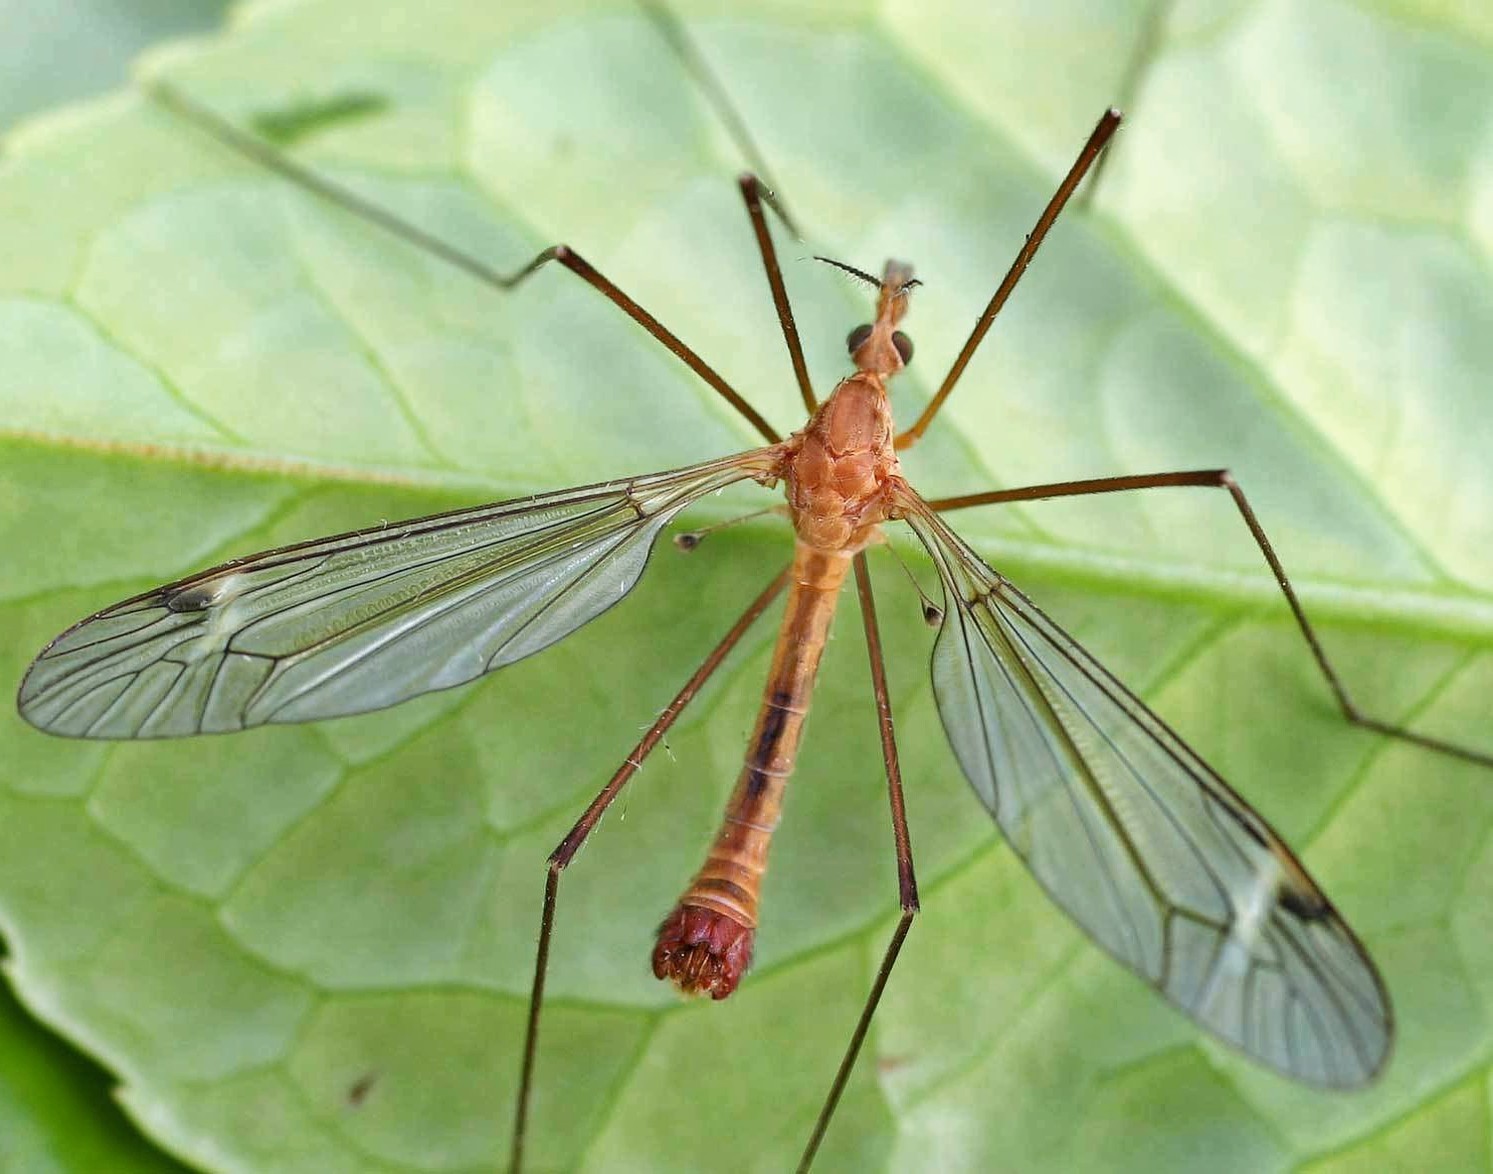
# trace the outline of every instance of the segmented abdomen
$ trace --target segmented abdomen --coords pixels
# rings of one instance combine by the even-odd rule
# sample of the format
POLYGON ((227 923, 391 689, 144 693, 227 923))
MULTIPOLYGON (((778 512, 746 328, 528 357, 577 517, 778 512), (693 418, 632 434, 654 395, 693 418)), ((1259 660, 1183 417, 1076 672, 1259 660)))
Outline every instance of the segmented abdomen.
POLYGON ((784 790, 794 765, 813 685, 851 554, 819 552, 800 542, 796 546, 789 594, 757 720, 738 781, 729 800, 722 825, 700 871, 661 928, 653 957, 655 975, 675 982, 682 990, 724 998, 733 990, 750 961, 761 884, 771 838, 780 817, 784 790))

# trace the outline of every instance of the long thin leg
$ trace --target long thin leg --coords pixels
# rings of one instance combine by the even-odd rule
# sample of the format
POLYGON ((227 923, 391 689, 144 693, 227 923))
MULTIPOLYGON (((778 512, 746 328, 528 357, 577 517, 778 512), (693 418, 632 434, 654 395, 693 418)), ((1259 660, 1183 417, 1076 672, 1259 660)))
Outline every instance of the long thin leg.
MULTIPOLYGON (((640 6, 653 22, 712 105, 754 172, 765 180, 768 189, 777 189, 764 158, 751 135, 745 121, 735 108, 725 88, 710 68, 703 55, 683 25, 666 5, 650 0, 640 0, 640 6)), ((802 234, 779 197, 773 196, 770 201, 775 211, 795 238, 801 238, 802 234)))
POLYGON ((745 122, 681 21, 663 4, 650 0, 640 0, 640 5, 698 85, 753 169, 739 179, 796 377, 807 411, 812 412, 817 404, 810 381, 792 312, 786 295, 776 254, 762 211, 762 204, 770 206, 795 239, 802 235, 775 188, 766 163, 745 122))
POLYGON ((1277 555, 1239 485, 1228 470, 1212 469, 1090 479, 1016 488, 934 500, 928 504, 937 511, 1038 499, 1090 495, 1174 486, 1222 488, 1228 492, 1270 568, 1321 671, 1342 713, 1351 723, 1434 750, 1487 766, 1493 766, 1493 754, 1434 738, 1365 714, 1355 703, 1328 658, 1277 555))
POLYGON ((689 703, 738 642, 787 584, 789 569, 785 568, 750 605, 662 712, 549 857, 524 1048, 510 1155, 510 1173, 520 1174, 537 1048, 537 1040, 560 877, 608 808, 689 703))
POLYGON ((990 327, 1033 258, 1052 225, 1089 168, 1111 137, 1121 121, 1120 111, 1111 108, 1101 117, 1071 168, 1043 211, 935 395, 912 426, 896 438, 896 448, 901 449, 911 446, 919 439, 952 391, 990 327))
MULTIPOLYGON (((762 209, 763 201, 773 203, 772 194, 764 189, 757 176, 747 172, 740 177, 739 183, 753 227, 785 340, 806 409, 812 414, 817 405, 806 365, 800 340, 784 285, 776 253, 762 209)), ((782 216, 781 209, 773 202, 775 210, 782 216)))
POLYGON ((272 146, 190 100, 161 81, 147 83, 147 92, 158 102, 207 131, 221 143, 254 162, 303 187, 332 204, 388 232, 458 268, 487 285, 507 292, 551 261, 571 271, 627 314, 739 412, 771 444, 782 438, 748 402, 687 345, 568 245, 560 244, 549 247, 512 273, 504 273, 303 165, 272 146))
MULTIPOLYGON (((1142 20, 1142 24, 1124 74, 1115 93, 1114 103, 1120 110, 1133 109, 1141 86, 1151 68, 1163 38, 1174 0, 1150 0, 1150 5, 1142 20)), ((1101 155, 1093 169, 1090 181, 1075 202, 1075 209, 1086 210, 1091 206, 1102 183, 1105 170, 1112 165, 1113 151, 1101 155)))
POLYGON ((897 865, 901 915, 886 949, 875 980, 799 1164, 800 1174, 809 1170, 848 1081, 901 948, 919 908, 919 903, 889 696, 868 565, 863 551, 855 557, 854 567, 869 657, 888 787, 897 865))

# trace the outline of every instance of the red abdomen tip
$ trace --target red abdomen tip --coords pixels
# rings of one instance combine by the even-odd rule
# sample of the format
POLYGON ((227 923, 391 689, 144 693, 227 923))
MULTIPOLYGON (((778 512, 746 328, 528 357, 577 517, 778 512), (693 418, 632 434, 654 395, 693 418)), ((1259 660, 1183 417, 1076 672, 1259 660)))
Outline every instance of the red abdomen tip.
POLYGON ((652 958, 653 971, 656 977, 671 981, 686 995, 707 995, 716 1000, 724 999, 734 991, 751 961, 755 931, 718 912, 698 906, 685 904, 677 907, 661 925, 652 958))

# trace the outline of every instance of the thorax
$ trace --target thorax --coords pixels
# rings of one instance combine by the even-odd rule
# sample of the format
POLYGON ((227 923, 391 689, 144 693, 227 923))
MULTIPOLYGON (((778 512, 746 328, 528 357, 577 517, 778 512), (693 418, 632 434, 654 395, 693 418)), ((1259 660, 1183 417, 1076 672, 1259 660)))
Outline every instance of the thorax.
POLYGON ((892 517, 890 484, 901 476, 894 446, 894 427, 883 381, 873 373, 859 372, 843 380, 802 429, 791 438, 783 475, 789 508, 799 539, 816 550, 855 553, 874 539, 876 525, 892 517))

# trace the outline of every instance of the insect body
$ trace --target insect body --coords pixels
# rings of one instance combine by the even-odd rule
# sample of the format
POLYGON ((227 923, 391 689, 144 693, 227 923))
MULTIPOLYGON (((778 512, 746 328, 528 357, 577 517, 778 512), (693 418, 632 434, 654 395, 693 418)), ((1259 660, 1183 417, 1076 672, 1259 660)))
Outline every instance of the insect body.
POLYGON ((792 770, 815 677, 841 588, 855 556, 877 537, 879 523, 900 517, 899 499, 907 493, 896 454, 892 416, 884 382, 903 367, 903 357, 893 338, 913 283, 910 268, 889 261, 880 289, 876 323, 850 336, 858 371, 841 382, 800 432, 783 444, 775 473, 784 483, 796 536, 790 588, 773 661, 743 769, 728 805, 725 821, 704 866, 661 929, 653 963, 655 973, 688 991, 724 998, 733 991, 750 959, 760 884, 785 785, 792 770))

